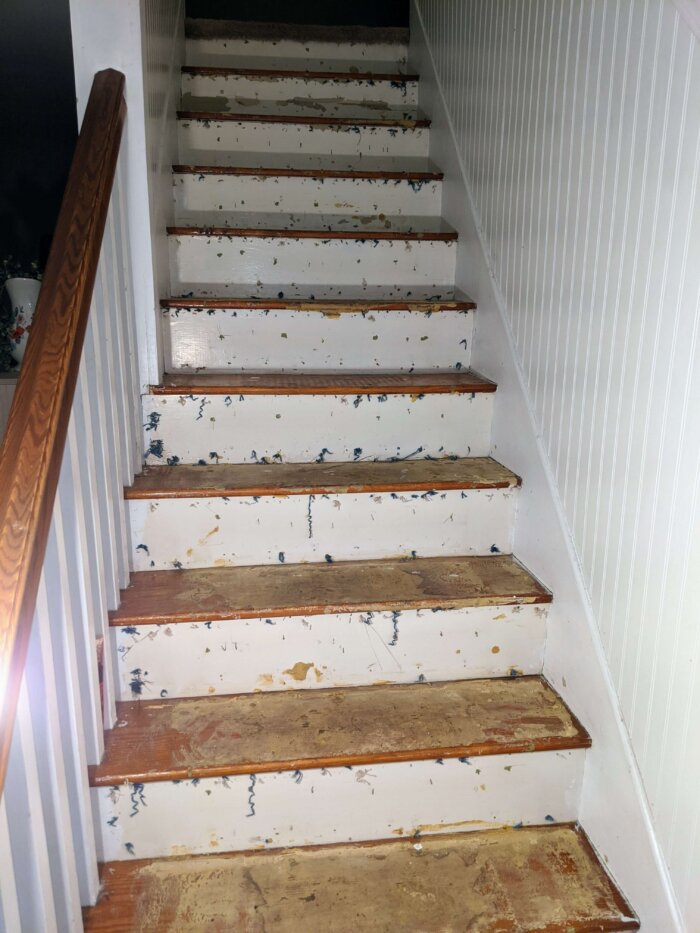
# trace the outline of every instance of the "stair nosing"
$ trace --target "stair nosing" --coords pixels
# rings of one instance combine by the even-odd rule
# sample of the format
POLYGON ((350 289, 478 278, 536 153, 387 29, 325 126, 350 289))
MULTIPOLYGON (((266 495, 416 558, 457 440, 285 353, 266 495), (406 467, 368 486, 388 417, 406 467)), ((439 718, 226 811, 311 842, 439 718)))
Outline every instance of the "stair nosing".
POLYGON ((216 309, 254 309, 318 311, 322 313, 325 308, 329 308, 331 313, 362 313, 369 310, 415 310, 436 313, 435 305, 440 306, 440 310, 459 311, 477 310, 476 302, 468 298, 460 299, 402 299, 398 300, 384 299, 373 301, 369 299, 310 299, 248 298, 229 298, 184 297, 160 299, 160 305, 163 310, 182 308, 199 310, 216 309))
POLYGON ((267 114, 195 111, 187 111, 177 110, 177 119, 215 123, 220 122, 249 122, 333 126, 348 126, 378 128, 382 127, 404 129, 429 128, 432 122, 426 118, 382 118, 323 116, 279 114, 267 114))
POLYGON ((170 380, 150 386, 150 394, 155 395, 263 395, 285 396, 290 395, 378 396, 399 395, 418 396, 432 394, 490 394, 496 392, 498 385, 470 370, 444 370, 429 374, 411 373, 412 381, 403 382, 381 379, 388 374, 378 374, 374 383, 362 385, 362 380, 353 382, 354 377, 357 381, 358 373, 333 373, 344 377, 342 381, 322 381, 328 374, 317 372, 310 374, 283 374, 289 376, 301 376, 295 385, 291 378, 286 385, 282 379, 277 386, 272 382, 265 383, 261 373, 236 373, 237 382, 227 382, 224 374, 210 374, 211 378, 201 382, 201 374, 184 374, 176 378, 170 373, 170 380), (446 375, 457 377, 450 380, 439 379, 431 381, 431 376, 446 375))
POLYGON ((458 238, 458 232, 453 230, 439 231, 365 230, 348 230, 321 228, 312 229, 294 228, 216 226, 201 226, 191 225, 181 226, 173 225, 166 227, 167 235, 180 237, 191 236, 215 238, 258 238, 298 240, 302 239, 331 240, 355 240, 363 242, 370 242, 379 240, 455 242, 458 238))
MULTIPOLYGON (((139 625, 180 624, 334 614, 348 614, 368 612, 426 610, 434 611, 489 606, 528 605, 550 604, 553 600, 552 593, 510 553, 490 556, 470 556, 465 559, 470 563, 505 560, 525 573, 529 582, 529 591, 524 584, 501 593, 480 591, 458 596, 431 595, 420 597, 415 596, 369 597, 357 598, 353 601, 287 599, 284 604, 235 605, 225 594, 217 594, 218 607, 193 605, 146 613, 124 608, 123 599, 120 608, 108 612, 109 627, 127 628, 139 625)), ((308 564, 269 564, 207 568, 138 571, 132 574, 128 590, 139 580, 147 584, 154 579, 165 582, 170 578, 179 582, 185 579, 194 585, 211 579, 211 573, 221 580, 238 576, 245 571, 263 574, 294 574, 294 568, 302 567, 311 574, 333 574, 358 565, 366 572, 399 564, 412 564, 425 569, 425 562, 438 562, 446 559, 439 557, 405 558, 392 559, 367 559, 356 561, 315 562, 308 564)))
MULTIPOLYGON (((116 786, 126 783, 153 783, 165 781, 197 779, 327 768, 335 768, 419 761, 586 749, 592 746, 590 735, 562 698, 541 674, 513 677, 474 678, 473 681, 506 682, 537 680, 550 689, 565 709, 575 732, 573 736, 554 735, 529 738, 488 739, 447 746, 432 745, 388 750, 370 750, 284 759, 278 758, 213 764, 175 765, 160 770, 112 769, 105 763, 88 766, 91 787, 116 786)), ((118 702, 117 713, 126 706, 163 706, 207 701, 213 704, 237 697, 260 697, 262 703, 269 694, 243 693, 214 696, 123 701, 118 702)), ((353 691, 371 692, 387 690, 387 685, 321 688, 312 691, 317 699, 320 695, 332 696, 353 691)), ((389 685, 392 691, 405 692, 432 688, 431 682, 389 685)), ((435 681, 441 685, 469 682, 463 679, 454 681, 435 681)), ((288 694, 307 694, 305 690, 279 691, 288 694)))
POLYGON ((401 26, 388 26, 300 24, 242 21, 215 18, 185 17, 185 37, 203 40, 253 41, 260 42, 324 43, 360 45, 392 45, 401 48, 407 45, 409 38, 409 28, 401 26))
POLYGON ((315 179, 322 178, 371 180, 442 181, 445 177, 443 171, 385 170, 298 168, 278 168, 246 166, 230 166, 173 164, 172 168, 173 174, 216 175, 279 177, 299 177, 315 179))
POLYGON ((324 70, 288 69, 241 67, 184 65, 181 70, 183 74, 228 77, 286 77, 315 80, 340 81, 348 83, 361 81, 384 82, 390 82, 394 84, 417 83, 420 75, 414 73, 408 74, 381 72, 336 72, 324 70))
MULTIPOLYGON (((158 477, 166 473, 203 470, 224 473, 230 464, 215 464, 204 466, 187 464, 170 466, 144 466, 148 473, 137 474, 133 484, 124 489, 124 499, 132 500, 197 498, 282 497, 335 494, 419 492, 518 488, 521 484, 520 477, 508 470, 509 478, 495 479, 478 479, 460 478, 432 481, 408 478, 403 480, 345 483, 319 481, 293 485, 282 485, 269 478, 264 482, 237 485, 221 483, 214 485, 195 485, 172 487, 158 485, 158 477), (152 477, 150 486, 144 477, 152 477)), ((504 467, 492 458, 459 458, 465 461, 490 461, 489 466, 494 465, 506 472, 504 467)), ((341 471, 349 465, 356 467, 364 461, 335 462, 333 468, 341 471)), ((296 467, 308 467, 311 476, 318 464, 292 464, 296 467)), ((259 464, 249 464, 247 471, 253 476, 259 464)), ((285 464, 274 464, 272 470, 284 471, 285 464)), ((366 461, 367 465, 375 468, 375 461, 366 461)), ((459 462, 449 458, 446 462, 453 464, 459 462)), ((431 459, 431 463, 440 463, 431 459)))

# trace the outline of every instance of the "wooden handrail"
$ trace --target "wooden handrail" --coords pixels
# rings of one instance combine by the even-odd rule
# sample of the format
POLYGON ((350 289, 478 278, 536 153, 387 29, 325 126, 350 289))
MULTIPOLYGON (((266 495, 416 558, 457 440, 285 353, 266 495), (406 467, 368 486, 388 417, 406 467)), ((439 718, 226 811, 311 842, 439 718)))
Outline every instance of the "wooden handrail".
POLYGON ((123 74, 107 69, 96 74, 74 154, 28 342, 0 455, 0 793, 3 787, 17 705, 71 411, 126 112, 123 74))

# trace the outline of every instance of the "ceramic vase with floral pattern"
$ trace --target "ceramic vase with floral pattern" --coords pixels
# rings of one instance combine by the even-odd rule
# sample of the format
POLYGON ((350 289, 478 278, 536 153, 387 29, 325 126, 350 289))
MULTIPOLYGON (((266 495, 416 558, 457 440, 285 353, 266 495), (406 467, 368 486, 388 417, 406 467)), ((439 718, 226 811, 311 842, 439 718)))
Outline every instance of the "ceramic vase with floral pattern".
POLYGON ((6 280, 5 284, 13 311, 13 323, 8 333, 12 356, 17 363, 21 364, 24 354, 41 285, 38 279, 26 277, 14 277, 6 280))

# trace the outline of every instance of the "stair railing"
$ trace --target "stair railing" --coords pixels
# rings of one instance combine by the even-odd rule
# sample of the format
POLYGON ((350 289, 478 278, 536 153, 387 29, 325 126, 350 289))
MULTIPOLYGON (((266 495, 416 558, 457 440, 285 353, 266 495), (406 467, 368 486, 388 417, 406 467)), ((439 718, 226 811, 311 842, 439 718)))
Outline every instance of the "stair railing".
POLYGON ((123 74, 106 69, 95 76, 75 152, 0 455, 0 841, 0 931, 70 931, 82 929, 81 905, 93 903, 98 893, 98 853, 86 768, 103 756, 103 726, 112 726, 115 718, 115 675, 108 634, 108 616, 128 578, 128 543, 122 491, 140 464, 140 424, 133 296, 125 208, 125 169, 119 149, 126 115, 123 74))

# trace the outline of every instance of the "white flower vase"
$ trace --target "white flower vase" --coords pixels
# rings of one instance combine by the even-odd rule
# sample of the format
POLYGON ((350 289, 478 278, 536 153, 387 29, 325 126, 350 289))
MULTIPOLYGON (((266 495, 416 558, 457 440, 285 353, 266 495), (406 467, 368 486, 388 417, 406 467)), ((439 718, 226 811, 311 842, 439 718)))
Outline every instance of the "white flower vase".
POLYGON ((13 324, 8 334, 11 348, 11 354, 17 363, 21 364, 24 354, 41 285, 40 281, 34 278, 20 277, 14 277, 6 280, 5 284, 13 310, 13 324))

